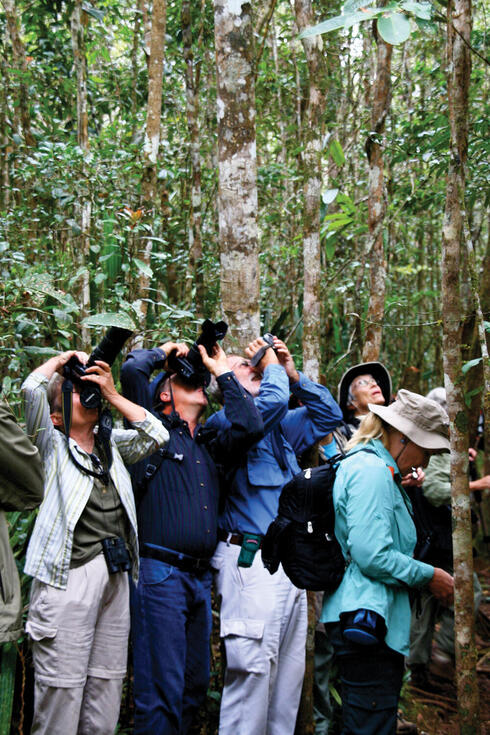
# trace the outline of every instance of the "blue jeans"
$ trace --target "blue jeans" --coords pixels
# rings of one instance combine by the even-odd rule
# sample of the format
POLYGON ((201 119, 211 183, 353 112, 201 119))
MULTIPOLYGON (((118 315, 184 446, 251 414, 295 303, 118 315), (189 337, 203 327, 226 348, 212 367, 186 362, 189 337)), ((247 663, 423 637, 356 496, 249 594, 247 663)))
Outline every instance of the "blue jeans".
POLYGON ((338 623, 325 625, 328 634, 330 634, 340 672, 342 687, 342 716, 343 722, 342 735, 395 735, 397 722, 397 709, 403 674, 404 658, 401 654, 387 647, 385 643, 371 646, 364 646, 344 640, 338 623))
POLYGON ((196 573, 184 572, 163 562, 149 558, 140 558, 140 578, 137 586, 131 585, 131 614, 134 669, 135 735, 186 735, 194 717, 206 694, 209 678, 210 655, 209 644, 211 629, 211 589, 212 575, 210 571, 196 573))

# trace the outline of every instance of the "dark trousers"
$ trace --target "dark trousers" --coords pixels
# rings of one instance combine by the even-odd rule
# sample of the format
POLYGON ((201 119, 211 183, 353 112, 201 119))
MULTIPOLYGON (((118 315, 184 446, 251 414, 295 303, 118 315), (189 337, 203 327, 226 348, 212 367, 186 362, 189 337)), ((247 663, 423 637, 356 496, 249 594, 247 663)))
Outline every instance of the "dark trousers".
POLYGON ((186 735, 194 717, 206 694, 209 677, 210 654, 209 643, 211 628, 211 571, 197 573, 185 572, 158 560, 140 558, 140 577, 137 588, 133 585, 131 591, 131 614, 134 672, 135 726, 134 735, 186 735))
POLYGON ((342 735, 396 735, 398 700, 402 682, 404 663, 404 657, 383 644, 372 646, 364 646, 344 640, 341 633, 340 624, 331 624, 327 626, 336 655, 342 683, 342 706, 343 724, 342 735))

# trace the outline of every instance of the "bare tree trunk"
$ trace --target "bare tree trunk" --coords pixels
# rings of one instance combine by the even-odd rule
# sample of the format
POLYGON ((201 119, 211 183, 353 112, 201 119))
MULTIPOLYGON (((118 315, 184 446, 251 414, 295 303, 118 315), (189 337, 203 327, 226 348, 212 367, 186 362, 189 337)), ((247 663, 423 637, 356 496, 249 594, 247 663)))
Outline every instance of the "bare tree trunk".
POLYGON ((31 122, 28 102, 29 98, 28 88, 25 79, 28 69, 25 48, 20 36, 18 16, 14 0, 1 0, 6 14, 8 29, 12 45, 12 51, 14 63, 16 68, 20 73, 18 102, 19 106, 21 123, 25 142, 27 146, 31 147, 35 145, 35 140, 31 131, 31 122))
POLYGON ((479 698, 476 671, 476 655, 474 635, 472 536, 467 468, 468 464, 468 423, 461 377, 461 294, 460 281, 461 259, 461 240, 463 231, 465 178, 468 138, 468 100, 471 65, 469 46, 471 24, 471 0, 454 0, 448 4, 448 92, 450 135, 450 157, 443 228, 442 284, 443 288, 443 361, 449 413, 451 421, 451 457, 453 536, 453 553, 455 588, 454 600, 456 667, 459 718, 461 735, 473 735, 479 731, 479 698))
POLYGON ((7 113, 9 102, 9 81, 5 62, 3 57, 0 57, 0 70, 3 82, 0 89, 0 192, 0 209, 8 210, 10 202, 10 183, 9 158, 10 147, 7 129, 7 113))
MULTIPOLYGON (((303 315, 303 370, 313 380, 318 382, 320 373, 321 337, 321 300, 320 296, 321 276, 320 233, 320 213, 322 182, 322 167, 321 158, 324 127, 323 115, 325 107, 326 70, 323 49, 323 37, 318 35, 302 40, 308 67, 308 97, 303 128, 304 147, 303 160, 304 181, 303 190, 304 196, 303 237, 304 292, 303 315)), ((297 28, 301 31, 315 23, 311 0, 295 0, 295 12, 297 28)))
POLYGON ((141 24, 141 15, 137 10, 134 17, 133 42, 131 52, 131 66, 132 76, 131 99, 131 140, 135 138, 137 130, 137 98, 138 76, 138 51, 141 34, 140 28, 141 24))
MULTIPOLYGON (((87 86, 87 64, 85 42, 86 29, 88 25, 88 16, 82 8, 82 0, 76 0, 71 17, 71 25, 72 45, 77 85, 77 143, 86 155, 89 150, 88 119, 87 86)), ((80 302, 80 312, 82 319, 90 314, 90 283, 89 279, 91 210, 90 193, 86 193, 75 203, 75 210, 81 232, 77 240, 78 251, 75 258, 83 269, 80 276, 79 298, 80 302)), ((90 347, 90 339, 89 330, 82 325, 81 332, 82 343, 84 347, 90 347)))
POLYGON ((191 189, 189 221, 189 265, 187 277, 188 284, 186 290, 190 296, 193 282, 195 287, 195 312, 197 317, 202 317, 204 312, 204 284, 202 268, 202 235, 201 231, 202 213, 201 167, 199 118, 199 98, 201 67, 201 50, 205 7, 204 0, 201 0, 201 23, 197 46, 198 52, 198 59, 195 63, 192 47, 191 14, 190 0, 182 0, 182 22, 184 53, 186 65, 185 81, 186 87, 186 108, 190 145, 191 173, 191 189))
POLYGON ((377 57, 376 76, 372 89, 372 101, 371 132, 366 142, 366 149, 369 165, 369 185, 368 218, 370 245, 370 296, 367 317, 367 323, 363 351, 363 361, 377 360, 379 356, 382 336, 382 323, 384 312, 386 269, 383 240, 383 227, 386 208, 386 196, 384 178, 383 141, 386 119, 390 111, 391 97, 391 67, 392 47, 377 36, 377 57))
POLYGON ((241 346, 260 334, 258 240, 257 211, 258 205, 257 190, 255 122, 255 101, 253 57, 254 45, 251 3, 231 0, 214 0, 215 20, 215 44, 217 75, 217 95, 219 182, 218 206, 221 255, 221 294, 223 309, 233 335, 241 346))
MULTIPOLYGON (((163 65, 165 42, 166 16, 166 7, 165 0, 154 0, 152 13, 150 51, 148 70, 148 90, 147 113, 143 156, 142 205, 143 209, 150 214, 150 221, 154 218, 157 205, 157 162, 160 140, 162 100, 163 65)), ((151 268, 152 241, 147 232, 141 242, 138 253, 143 264, 138 277, 139 312, 142 330, 146 327, 151 268)))

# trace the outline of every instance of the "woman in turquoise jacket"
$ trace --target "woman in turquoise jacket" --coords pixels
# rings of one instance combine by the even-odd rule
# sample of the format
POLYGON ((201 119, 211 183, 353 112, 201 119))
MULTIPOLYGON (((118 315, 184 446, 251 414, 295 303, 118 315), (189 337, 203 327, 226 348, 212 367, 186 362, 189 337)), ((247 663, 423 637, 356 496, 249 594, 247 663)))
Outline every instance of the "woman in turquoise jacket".
POLYGON ((343 735, 390 735, 396 732, 397 704, 402 681, 404 657, 409 651, 410 618, 409 587, 428 587, 434 595, 448 605, 452 602, 453 578, 444 571, 413 559, 416 536, 409 499, 401 485, 401 478, 413 468, 427 465, 431 454, 449 450, 447 413, 436 403, 406 390, 401 390, 396 401, 389 406, 369 405, 370 411, 347 446, 348 456, 339 465, 333 493, 336 516, 335 533, 348 564, 343 580, 337 590, 325 599, 321 619, 328 627, 338 659, 342 683, 343 719, 343 735))

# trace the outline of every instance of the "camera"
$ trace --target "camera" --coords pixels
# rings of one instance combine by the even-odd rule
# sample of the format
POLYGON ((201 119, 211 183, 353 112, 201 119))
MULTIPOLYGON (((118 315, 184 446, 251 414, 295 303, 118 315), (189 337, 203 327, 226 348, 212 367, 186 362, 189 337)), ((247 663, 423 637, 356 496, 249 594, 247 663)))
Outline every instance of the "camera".
POLYGON ((112 366, 117 356, 122 349, 125 343, 133 333, 132 331, 117 327, 111 327, 100 343, 94 349, 85 365, 84 366, 74 354, 70 359, 63 367, 63 377, 79 387, 80 393, 80 402, 86 408, 98 408, 101 404, 101 394, 99 386, 94 383, 80 380, 86 373, 87 369, 95 364, 96 360, 100 360, 105 362, 112 366))
POLYGON ((262 338, 267 344, 261 347, 260 347, 258 351, 254 354, 250 361, 250 365, 253 367, 256 367, 263 357, 267 349, 271 348, 274 349, 273 342, 273 335, 269 333, 265 333, 262 338))
POLYGON ((203 345, 210 356, 212 353, 212 349, 216 342, 222 340, 226 334, 228 326, 223 320, 213 324, 212 320, 206 319, 202 324, 201 329, 201 333, 198 338, 191 347, 185 357, 177 357, 174 353, 170 353, 167 360, 169 371, 176 373, 181 378, 191 385, 196 387, 203 386, 207 387, 210 381, 210 375, 208 370, 204 367, 198 346, 203 345))

